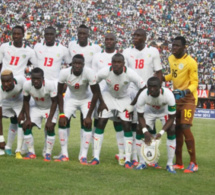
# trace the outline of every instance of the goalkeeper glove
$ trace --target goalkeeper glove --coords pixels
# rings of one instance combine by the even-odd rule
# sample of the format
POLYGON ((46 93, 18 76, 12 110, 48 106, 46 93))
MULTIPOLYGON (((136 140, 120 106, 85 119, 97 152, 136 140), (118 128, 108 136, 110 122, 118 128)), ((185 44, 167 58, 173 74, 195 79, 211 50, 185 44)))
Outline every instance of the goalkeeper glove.
POLYGON ((173 93, 175 97, 176 100, 178 100, 185 97, 187 93, 186 90, 181 90, 177 89, 173 91, 173 93))

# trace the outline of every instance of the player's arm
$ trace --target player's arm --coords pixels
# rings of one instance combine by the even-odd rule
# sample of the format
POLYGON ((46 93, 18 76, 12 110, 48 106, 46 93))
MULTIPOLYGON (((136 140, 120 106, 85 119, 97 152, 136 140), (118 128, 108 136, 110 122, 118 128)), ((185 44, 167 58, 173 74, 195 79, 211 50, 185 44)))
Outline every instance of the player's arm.
POLYGON ((64 83, 59 83, 58 81, 58 86, 57 101, 59 109, 59 125, 63 127, 65 127, 67 123, 67 118, 65 116, 64 111, 64 107, 63 109, 64 105, 63 95, 64 87, 64 83))
POLYGON ((144 140, 147 145, 150 145, 152 138, 152 136, 149 132, 147 128, 146 123, 144 116, 144 113, 139 113, 138 111, 138 119, 140 127, 141 128, 144 135, 144 140))
POLYGON ((2 107, 0 107, 0 149, 4 149, 5 145, 5 139, 4 141, 3 131, 2 118, 2 107))
POLYGON ((189 74, 190 84, 186 90, 187 93, 192 93, 197 90, 198 86, 198 71, 197 64, 193 59, 193 61, 190 65, 190 69, 189 74))
POLYGON ((94 85, 90 85, 90 86, 93 96, 91 100, 91 102, 89 110, 85 119, 84 118, 84 122, 83 122, 85 127, 89 129, 91 128, 92 124, 92 119, 91 119, 94 108, 95 110, 96 103, 98 99, 100 91, 99 86, 100 85, 96 84, 94 85))
POLYGON ((154 76, 158 77, 160 80, 162 84, 163 81, 163 77, 164 79, 163 75, 162 70, 158 70, 160 71, 156 71, 154 76))
POLYGON ((23 124, 23 128, 24 130, 29 129, 30 129, 32 124, 31 125, 30 112, 30 106, 29 104, 31 96, 29 95, 24 95, 23 104, 24 110, 25 116, 26 114, 26 119, 24 123, 23 124))
POLYGON ((49 116, 46 123, 45 128, 46 130, 51 131, 54 129, 54 125, 56 124, 52 123, 52 120, 56 110, 57 106, 57 96, 53 97, 51 97, 52 104, 51 105, 49 116))
POLYGON ((162 129, 158 134, 157 132, 155 139, 159 139, 166 131, 167 133, 167 130, 169 130, 173 124, 175 118, 175 114, 170 115, 169 113, 168 118, 168 119, 164 125, 162 129))

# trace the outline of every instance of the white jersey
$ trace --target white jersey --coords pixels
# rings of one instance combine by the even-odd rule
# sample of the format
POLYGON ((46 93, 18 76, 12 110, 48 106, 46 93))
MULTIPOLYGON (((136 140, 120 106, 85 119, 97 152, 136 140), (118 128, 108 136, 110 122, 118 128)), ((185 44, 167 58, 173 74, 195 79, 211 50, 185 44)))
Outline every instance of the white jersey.
POLYGON ((0 96, 0 105, 2 108, 2 105, 7 104, 11 104, 11 102, 17 102, 17 103, 21 101, 22 102, 23 97, 22 93, 23 87, 25 80, 26 79, 22 76, 18 76, 14 77, 14 84, 15 84, 13 89, 12 90, 8 92, 6 91, 2 88, 2 84, 1 83, 0 96))
POLYGON ((99 71, 97 75, 97 80, 98 84, 101 80, 105 80, 107 85, 107 89, 106 89, 113 97, 118 98, 123 98, 127 96, 129 96, 128 89, 130 83, 134 83, 137 88, 140 89, 144 87, 145 85, 145 83, 137 73, 133 70, 125 66, 123 71, 120 75, 116 75, 113 71, 112 66, 110 67, 106 67, 99 71))
MULTIPOLYGON (((112 64, 112 57, 117 53, 116 49, 113 53, 107 53, 104 51, 97 53, 93 56, 92 65, 92 69, 96 72, 97 72, 104 68, 104 67, 111 66, 112 64)), ((105 81, 101 81, 99 85, 100 85, 100 90, 103 91, 106 86, 106 85, 105 81)))
POLYGON ((149 114, 157 116, 169 114, 172 115, 176 113, 176 104, 174 96, 172 92, 167 88, 161 88, 160 91, 160 93, 158 97, 152 97, 152 96, 148 94, 148 89, 146 89, 139 95, 137 103, 137 112, 140 113, 149 114))
POLYGON ((37 43, 34 48, 38 62, 38 67, 42 69, 44 72, 44 77, 49 80, 58 80, 61 67, 63 61, 66 63, 71 63, 71 57, 67 48, 59 43, 55 43, 54 46, 48 46, 44 43, 37 43))
POLYGON ((83 55, 83 56, 85 60, 85 66, 92 68, 92 62, 93 56, 94 54, 99 52, 101 51, 101 47, 98 45, 90 43, 86 46, 85 47, 81 47, 78 43, 77 41, 71 41, 69 44, 69 50, 70 54, 72 57, 73 58, 76 54, 80 54, 83 55))
POLYGON ((31 81, 26 81, 23 88, 24 96, 32 96, 35 102, 35 105, 42 110, 48 109, 50 108, 52 103, 51 98, 57 96, 57 91, 55 85, 55 83, 49 80, 44 80, 44 82, 41 88, 39 89, 37 89, 33 86, 31 81))
POLYGON ((93 70, 87 67, 85 67, 84 66, 83 71, 80 76, 75 76, 72 72, 72 67, 68 67, 70 68, 63 69, 60 71, 59 82, 59 83, 63 84, 64 82, 69 88, 70 93, 68 94, 70 98, 81 100, 85 99, 90 97, 91 95, 90 91, 88 90, 88 86, 91 85, 95 85, 96 83, 96 76, 93 70))
POLYGON ((135 48, 128 48, 124 50, 123 54, 125 58, 126 64, 126 65, 136 71, 139 76, 140 76, 146 83, 148 79, 153 76, 154 72, 161 70, 162 70, 161 60, 160 58, 159 51, 154 47, 149 46, 145 46, 143 50, 140 51, 135 48))
POLYGON ((28 62, 30 60, 33 65, 35 66, 37 65, 37 61, 34 50, 32 49, 28 46, 24 44, 20 48, 13 45, 13 42, 8 42, 3 44, 2 44, 0 48, 0 63, 2 63, 2 71, 6 69, 8 69, 12 71, 14 76, 21 75, 25 76, 24 75, 24 72, 28 62))

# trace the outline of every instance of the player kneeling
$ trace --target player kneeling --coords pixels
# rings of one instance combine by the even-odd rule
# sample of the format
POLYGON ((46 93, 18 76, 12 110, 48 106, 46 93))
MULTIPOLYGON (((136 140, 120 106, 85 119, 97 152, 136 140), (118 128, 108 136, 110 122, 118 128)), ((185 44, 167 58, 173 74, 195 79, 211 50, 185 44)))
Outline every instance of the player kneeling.
MULTIPOLYGON (((161 88, 161 84, 160 80, 156 77, 152 77, 147 81, 148 88, 143 91, 139 96, 137 103, 138 118, 140 126, 140 131, 144 134, 145 140, 144 140, 147 145, 151 144, 153 138, 146 126, 148 126, 152 129, 154 129, 154 125, 157 119, 162 119, 163 127, 161 131, 157 135, 156 133, 155 139, 160 139, 163 134, 167 131, 167 149, 168 159, 166 168, 168 172, 176 173, 173 167, 173 160, 175 152, 176 143, 176 139, 175 132, 173 126, 176 110, 176 106, 175 99, 173 93, 169 89, 165 88, 161 88), (165 118, 169 118, 166 121, 165 118), (164 117, 167 116, 169 117, 164 117)), ((140 151, 141 145, 137 148, 140 160, 140 164, 135 169, 141 169, 146 168, 145 159, 141 156, 140 151)), ((158 165, 153 167, 158 168, 158 165)), ((137 133, 140 134, 140 132, 137 133)))
POLYGON ((31 81, 27 81, 24 85, 23 89, 24 93, 24 111, 26 116, 26 120, 23 125, 24 135, 24 141, 26 144, 29 151, 26 157, 22 159, 34 159, 36 158, 34 146, 34 140, 32 134, 32 126, 36 126, 40 129, 44 117, 46 119, 45 128, 47 132, 47 138, 46 142, 47 146, 44 161, 51 161, 51 154, 55 140, 55 135, 54 128, 57 120, 56 116, 57 98, 57 93, 56 88, 54 82, 49 81, 44 79, 44 73, 42 69, 38 68, 35 68, 32 70, 31 81), (29 103, 31 96, 34 100, 34 105, 30 106, 29 103))

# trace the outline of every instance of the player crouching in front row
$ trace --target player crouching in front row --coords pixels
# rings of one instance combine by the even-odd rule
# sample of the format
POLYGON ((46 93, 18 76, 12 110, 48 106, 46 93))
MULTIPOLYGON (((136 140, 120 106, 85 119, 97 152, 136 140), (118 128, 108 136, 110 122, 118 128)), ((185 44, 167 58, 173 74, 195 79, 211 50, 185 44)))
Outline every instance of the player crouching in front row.
MULTIPOLYGON (((173 167, 173 161, 175 152, 176 144, 176 139, 175 132, 173 124, 175 118, 176 108, 176 104, 175 99, 173 93, 169 89, 165 88, 161 88, 161 83, 158 77, 151 77, 147 82, 147 86, 148 88, 143 91, 140 95, 137 102, 137 106, 138 118, 140 126, 140 131, 144 134, 145 140, 144 140, 146 144, 150 145, 152 140, 152 136, 146 127, 148 126, 153 130, 156 119, 160 119, 162 121, 163 127, 161 131, 157 135, 156 133, 155 139, 160 139, 163 134, 167 131, 167 153, 168 157, 167 164, 166 168, 168 172, 172 173, 176 173, 173 167), (165 119, 168 118, 168 120, 165 119)), ((143 158, 140 154, 140 145, 137 149, 140 158, 140 162, 136 169, 142 169, 146 168, 145 160, 143 158)), ((157 165, 153 167, 158 168, 157 165)), ((139 134, 141 133, 137 132, 139 134)))
POLYGON ((44 161, 51 161, 51 154, 55 140, 55 135, 54 128, 57 120, 56 116, 57 100, 57 91, 54 83, 50 81, 44 79, 44 73, 42 69, 38 68, 35 68, 32 70, 31 81, 26 81, 23 88, 24 96, 24 101, 23 105, 26 118, 25 122, 23 123, 24 137, 24 141, 27 146, 29 152, 28 152, 27 156, 22 159, 35 159, 36 157, 34 146, 34 140, 32 134, 32 130, 33 126, 38 126, 36 127, 41 128, 41 124, 44 117, 46 120, 45 128, 47 132, 47 137, 46 141, 47 147, 44 161), (29 105, 31 95, 34 101, 34 105, 29 105))

